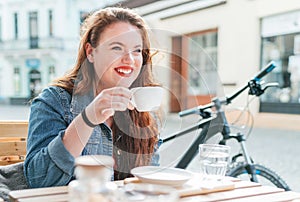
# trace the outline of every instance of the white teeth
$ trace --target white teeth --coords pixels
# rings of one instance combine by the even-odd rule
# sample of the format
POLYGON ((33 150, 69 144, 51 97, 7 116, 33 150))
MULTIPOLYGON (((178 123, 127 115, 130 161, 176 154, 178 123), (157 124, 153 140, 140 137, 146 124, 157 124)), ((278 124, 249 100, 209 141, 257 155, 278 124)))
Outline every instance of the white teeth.
POLYGON ((128 74, 132 72, 132 70, 130 69, 117 69, 117 71, 121 73, 128 74))

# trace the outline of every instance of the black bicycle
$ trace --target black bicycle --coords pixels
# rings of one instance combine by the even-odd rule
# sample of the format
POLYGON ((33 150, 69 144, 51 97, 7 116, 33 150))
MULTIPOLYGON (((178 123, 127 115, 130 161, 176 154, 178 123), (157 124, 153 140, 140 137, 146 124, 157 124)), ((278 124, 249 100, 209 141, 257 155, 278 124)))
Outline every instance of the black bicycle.
POLYGON ((201 105, 197 107, 179 112, 179 116, 181 117, 193 114, 198 114, 202 119, 194 125, 173 134, 162 140, 166 142, 201 128, 200 133, 179 161, 175 167, 186 169, 197 153, 199 144, 205 143, 209 139, 218 134, 223 135, 219 143, 220 144, 225 145, 229 139, 234 139, 240 144, 241 152, 231 158, 227 173, 228 176, 236 177, 245 179, 246 178, 254 182, 259 182, 262 184, 271 183, 277 187, 285 189, 286 191, 290 189, 286 182, 276 173, 270 169, 262 165, 255 163, 248 153, 246 146, 246 138, 245 134, 240 132, 232 133, 228 120, 222 106, 230 104, 234 99, 247 89, 249 89, 248 94, 251 95, 259 96, 263 94, 267 88, 271 87, 278 86, 278 83, 266 83, 264 86, 261 78, 273 70, 276 66, 274 62, 271 62, 264 68, 252 79, 243 87, 231 96, 222 98, 214 98, 211 103, 205 105, 201 105))

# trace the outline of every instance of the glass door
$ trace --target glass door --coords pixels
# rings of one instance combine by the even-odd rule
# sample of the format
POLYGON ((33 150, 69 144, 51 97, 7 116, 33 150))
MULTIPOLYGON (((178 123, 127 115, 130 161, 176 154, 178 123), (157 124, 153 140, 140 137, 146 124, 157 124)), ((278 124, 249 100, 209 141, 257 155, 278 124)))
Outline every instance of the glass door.
POLYGON ((219 83, 218 81, 217 66, 217 56, 218 36, 217 29, 211 29, 180 36, 172 37, 172 47, 171 64, 172 68, 171 75, 171 88, 172 90, 171 95, 170 112, 177 112, 184 109, 194 107, 202 104, 206 104, 210 102, 212 97, 215 97, 219 83))

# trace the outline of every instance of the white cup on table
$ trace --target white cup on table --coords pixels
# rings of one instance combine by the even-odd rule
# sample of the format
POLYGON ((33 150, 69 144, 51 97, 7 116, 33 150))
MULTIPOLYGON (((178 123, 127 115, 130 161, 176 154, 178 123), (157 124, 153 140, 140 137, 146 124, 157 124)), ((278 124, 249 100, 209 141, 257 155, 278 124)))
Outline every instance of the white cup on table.
POLYGON ((226 173, 227 168, 230 154, 230 147, 225 145, 213 144, 200 144, 199 147, 200 167, 201 172, 205 180, 208 179, 215 180, 219 180, 223 179, 226 173))
POLYGON ((149 86, 145 87, 139 87, 133 88, 130 90, 134 93, 133 94, 131 102, 134 107, 140 112, 144 112, 157 110, 160 106, 162 101, 163 95, 163 88, 158 86, 149 86))

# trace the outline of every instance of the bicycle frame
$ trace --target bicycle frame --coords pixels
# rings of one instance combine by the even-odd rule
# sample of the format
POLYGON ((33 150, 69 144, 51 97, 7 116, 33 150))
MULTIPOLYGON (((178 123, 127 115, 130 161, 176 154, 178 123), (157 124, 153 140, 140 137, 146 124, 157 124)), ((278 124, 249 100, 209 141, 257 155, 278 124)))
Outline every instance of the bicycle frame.
POLYGON ((163 143, 183 135, 198 129, 202 128, 200 135, 196 139, 185 153, 181 159, 177 164, 175 167, 177 168, 181 168, 185 169, 194 157, 198 150, 198 145, 204 142, 205 142, 206 134, 207 134, 209 130, 208 129, 211 122, 211 121, 215 119, 216 118, 208 118, 210 119, 206 119, 199 122, 195 125, 187 128, 182 131, 178 132, 171 136, 165 139, 163 139, 163 143))
POLYGON ((208 139, 214 136, 219 133, 222 133, 223 137, 223 139, 228 139, 230 136, 230 129, 228 125, 226 117, 224 112, 221 108, 221 103, 217 100, 219 99, 215 99, 214 102, 215 102, 215 106, 220 106, 217 110, 217 111, 216 115, 209 117, 199 121, 199 122, 194 125, 176 133, 167 138, 163 139, 163 142, 166 142, 178 137, 179 137, 190 132, 200 129, 202 129, 198 137, 197 138, 188 149, 180 160, 175 167, 185 169, 197 153, 199 144, 203 143, 208 139))
POLYGON ((246 139, 245 140, 244 134, 240 133, 236 134, 232 134, 224 111, 221 107, 223 103, 218 99, 214 99, 213 102, 216 109, 216 113, 212 116, 204 119, 200 121, 194 125, 176 133, 162 140, 166 142, 183 135, 196 130, 202 129, 198 137, 197 138, 188 149, 180 160, 175 167, 178 168, 186 169, 189 164, 198 152, 198 148, 199 144, 205 143, 209 139, 221 132, 223 139, 218 143, 225 145, 227 140, 232 139, 232 138, 238 141, 242 150, 243 155, 246 166, 246 170, 250 177, 250 180, 254 182, 258 182, 254 165, 247 150, 245 143, 246 139))
POLYGON ((237 134, 231 134, 230 128, 224 111, 222 108, 223 105, 228 105, 234 99, 244 91, 249 88, 248 94, 253 95, 260 96, 269 87, 278 86, 278 84, 271 83, 266 85, 262 90, 260 83, 260 79, 275 68, 275 64, 272 61, 251 80, 243 87, 231 96, 224 99, 214 98, 211 103, 201 106, 183 111, 178 114, 181 116, 192 114, 199 114, 203 119, 194 125, 180 131, 162 140, 166 142, 175 138, 196 130, 201 129, 199 136, 197 138, 188 149, 180 160, 175 167, 185 169, 189 164, 192 160, 198 151, 198 146, 203 143, 210 138, 220 133, 221 133, 223 138, 218 144, 226 144, 226 141, 233 138, 237 140, 240 144, 243 154, 244 159, 246 164, 246 169, 250 177, 251 181, 257 182, 257 178, 255 172, 255 168, 246 148, 244 134, 239 133, 237 134), (215 108, 215 113, 210 112, 206 110, 215 108))

